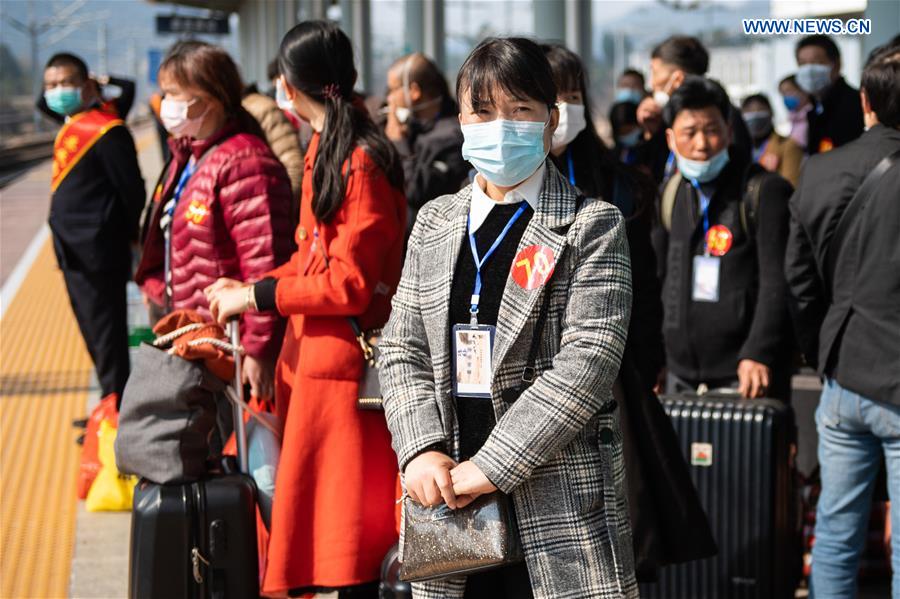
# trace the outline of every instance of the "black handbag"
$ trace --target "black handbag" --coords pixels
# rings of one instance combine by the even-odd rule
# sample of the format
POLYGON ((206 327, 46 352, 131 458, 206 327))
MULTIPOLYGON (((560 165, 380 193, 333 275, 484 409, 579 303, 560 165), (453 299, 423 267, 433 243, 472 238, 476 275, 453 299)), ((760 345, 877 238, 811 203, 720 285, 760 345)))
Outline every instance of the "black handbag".
POLYGON ((366 332, 362 330, 356 318, 349 317, 348 320, 363 353, 364 362, 364 371, 360 379, 358 389, 357 407, 362 410, 383 411, 383 404, 377 363, 378 353, 378 345, 381 335, 381 330, 377 329, 366 332))

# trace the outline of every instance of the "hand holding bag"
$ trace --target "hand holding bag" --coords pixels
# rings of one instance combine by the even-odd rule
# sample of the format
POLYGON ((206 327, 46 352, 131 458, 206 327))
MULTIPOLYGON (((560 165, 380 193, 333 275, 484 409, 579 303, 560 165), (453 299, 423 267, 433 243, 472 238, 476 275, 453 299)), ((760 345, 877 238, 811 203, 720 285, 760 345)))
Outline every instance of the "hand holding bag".
POLYGON ((424 507, 407 496, 404 497, 404 535, 399 576, 401 580, 413 582, 467 575, 522 561, 524 557, 514 516, 508 496, 498 491, 480 496, 464 508, 452 510, 445 504, 435 507, 424 507))

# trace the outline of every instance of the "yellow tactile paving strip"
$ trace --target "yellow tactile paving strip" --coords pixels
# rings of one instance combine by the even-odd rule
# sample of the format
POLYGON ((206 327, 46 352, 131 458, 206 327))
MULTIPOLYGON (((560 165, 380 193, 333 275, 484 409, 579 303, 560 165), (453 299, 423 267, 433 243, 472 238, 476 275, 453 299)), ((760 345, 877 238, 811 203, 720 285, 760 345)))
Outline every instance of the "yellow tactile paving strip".
POLYGON ((62 598, 67 596, 75 530, 76 498, 74 494, 80 448, 73 442, 78 433, 71 425, 71 420, 84 416, 92 365, 70 307, 63 280, 48 239, 0 323, 0 598, 62 598))

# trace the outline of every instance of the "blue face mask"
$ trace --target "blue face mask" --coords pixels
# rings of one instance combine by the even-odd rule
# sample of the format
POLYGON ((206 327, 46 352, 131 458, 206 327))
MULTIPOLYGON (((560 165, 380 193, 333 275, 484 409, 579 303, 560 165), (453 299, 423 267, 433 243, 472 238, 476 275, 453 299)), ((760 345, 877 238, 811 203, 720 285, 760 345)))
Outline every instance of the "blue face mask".
POLYGON ((639 104, 645 95, 639 90, 631 88, 617 88, 615 91, 615 103, 628 102, 635 104, 639 104))
POLYGON ((787 95, 783 97, 784 104, 788 111, 792 112, 796 111, 799 107, 800 103, 800 99, 794 96, 787 95))
POLYGON ((642 130, 637 128, 631 132, 625 135, 619 136, 617 138, 617 142, 622 146, 626 148, 631 148, 635 146, 640 141, 642 130))
POLYGON ((462 125, 461 129, 464 136, 462 155, 486 180, 500 187, 512 187, 525 180, 537 170, 546 157, 547 151, 544 147, 544 134, 547 122, 515 121, 497 119, 493 121, 462 125))
POLYGON ((707 183, 717 178, 723 169, 729 162, 728 148, 727 147, 707 161, 696 161, 685 158, 676 152, 676 157, 678 169, 685 178, 702 183, 707 183))
POLYGON ((78 111, 82 106, 83 102, 81 94, 81 88, 73 87, 65 87, 59 86, 44 92, 44 97, 51 111, 68 116, 78 111))

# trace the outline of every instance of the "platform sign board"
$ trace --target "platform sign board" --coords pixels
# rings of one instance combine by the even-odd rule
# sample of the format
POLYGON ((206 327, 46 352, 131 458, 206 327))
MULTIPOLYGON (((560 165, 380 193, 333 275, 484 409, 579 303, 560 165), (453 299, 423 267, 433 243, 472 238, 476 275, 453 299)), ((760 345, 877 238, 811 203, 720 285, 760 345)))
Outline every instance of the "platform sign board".
POLYGON ((148 82, 154 86, 158 85, 158 80, 157 78, 159 69, 163 56, 163 51, 159 49, 148 49, 148 82))
POLYGON ((227 16, 217 17, 202 17, 175 15, 156 15, 156 28, 157 34, 195 34, 218 35, 226 35, 230 33, 229 21, 227 16))

